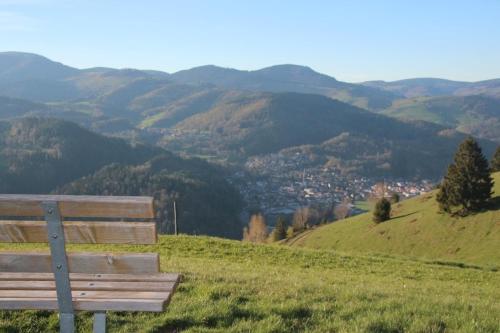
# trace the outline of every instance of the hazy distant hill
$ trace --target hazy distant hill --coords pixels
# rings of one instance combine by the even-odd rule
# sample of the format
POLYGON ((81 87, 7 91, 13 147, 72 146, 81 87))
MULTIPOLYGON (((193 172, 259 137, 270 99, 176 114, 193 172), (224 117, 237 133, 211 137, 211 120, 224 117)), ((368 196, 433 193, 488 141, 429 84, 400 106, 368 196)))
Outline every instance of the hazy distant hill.
POLYGON ((126 69, 94 68, 82 70, 70 67, 35 54, 15 52, 0 52, 0 95, 32 100, 40 102, 56 102, 95 98, 138 80, 145 79, 155 79, 162 80, 166 78, 168 74, 155 71, 144 71, 132 69, 126 69))
POLYGON ((500 100, 484 96, 442 96, 438 97, 423 97, 401 100, 394 103, 392 107, 383 111, 383 114, 404 119, 423 120, 440 124, 444 126, 455 128, 462 132, 471 134, 475 136, 500 142, 500 100))
POLYGON ((0 119, 6 119, 24 116, 31 114, 42 113, 47 112, 49 108, 45 105, 40 103, 36 103, 26 100, 1 96, 0 97, 0 119))
MULTIPOLYGON (((42 104, 12 99, 0 99, 0 119, 31 115, 56 117, 76 122, 92 130, 137 141, 156 143, 173 150, 186 154, 240 162, 251 156, 295 149, 298 153, 312 151, 321 158, 317 160, 339 166, 347 172, 366 174, 432 177, 440 176, 458 142, 463 136, 443 127, 420 123, 406 123, 362 110, 352 105, 333 100, 334 98, 406 119, 426 120, 486 138, 497 139, 498 118, 494 101, 484 97, 401 100, 403 94, 418 91, 422 87, 434 94, 494 91, 496 80, 470 84, 444 80, 426 79, 405 80, 399 83, 403 88, 384 92, 392 83, 376 83, 376 88, 341 82, 303 66, 281 65, 254 71, 242 71, 211 66, 205 66, 170 74, 149 70, 94 68, 80 70, 71 68, 36 55, 13 53, 0 53, 0 62, 13 66, 0 82, 0 95, 22 98, 46 103, 42 104), (40 75, 44 70, 55 71, 50 75, 40 75), (14 81, 15 73, 26 80, 14 81), (42 68, 28 75, 33 67, 42 68)), ((484 142, 485 149, 490 152, 492 144, 484 142)), ((11 67, 4 65, 4 72, 11 67)))
POLYGON ((370 87, 382 89, 400 96, 408 98, 427 96, 434 96, 455 95, 459 96, 476 95, 484 95, 496 98, 500 98, 500 79, 472 82, 467 82, 455 81, 433 78, 415 78, 389 82, 381 81, 370 81, 362 83, 362 85, 370 87))
POLYGON ((52 61, 42 56, 34 54, 18 52, 2 52, 0 55, 0 82, 17 82, 31 80, 53 80, 66 78, 76 74, 78 70, 57 62, 52 61))
POLYGON ((295 65, 279 65, 253 71, 243 71, 213 66, 203 66, 178 72, 171 75, 171 79, 179 82, 191 84, 211 84, 228 89, 234 89, 269 92, 292 92, 320 94, 362 107, 372 109, 380 109, 389 106, 396 96, 382 90, 338 81, 334 78, 317 72, 308 67, 295 65))

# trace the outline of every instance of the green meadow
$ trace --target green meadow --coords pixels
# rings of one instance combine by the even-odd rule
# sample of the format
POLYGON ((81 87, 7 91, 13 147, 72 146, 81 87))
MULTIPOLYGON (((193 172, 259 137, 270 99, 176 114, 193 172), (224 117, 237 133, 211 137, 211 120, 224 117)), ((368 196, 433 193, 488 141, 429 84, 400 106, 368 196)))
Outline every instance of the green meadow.
MULTIPOLYGON (((156 246, 70 246, 69 250, 92 250, 122 252, 152 251, 161 253, 161 270, 168 272, 181 272, 185 277, 167 310, 161 314, 139 313, 110 313, 109 318, 109 332, 371 332, 491 332, 500 331, 500 272, 486 267, 461 265, 377 256, 351 255, 330 250, 320 250, 274 245, 258 245, 207 237, 181 236, 162 236, 156 246)), ((57 330, 57 314, 43 311, 0 311, 0 332, 52 332, 57 330)), ((78 317, 78 332, 91 332, 91 315, 82 312, 78 317)), ((33 249, 33 246, 2 244, 0 249, 18 250, 33 249)))
POLYGON ((440 213, 435 199, 436 191, 392 205, 392 216, 390 220, 380 224, 375 224, 372 220, 372 213, 370 212, 317 228, 288 242, 296 246, 334 250, 362 254, 378 254, 410 257, 428 260, 434 260, 453 261, 459 264, 463 262, 473 264, 492 267, 500 267, 500 173, 494 175, 495 182, 492 206, 484 211, 464 217, 458 217, 440 213))

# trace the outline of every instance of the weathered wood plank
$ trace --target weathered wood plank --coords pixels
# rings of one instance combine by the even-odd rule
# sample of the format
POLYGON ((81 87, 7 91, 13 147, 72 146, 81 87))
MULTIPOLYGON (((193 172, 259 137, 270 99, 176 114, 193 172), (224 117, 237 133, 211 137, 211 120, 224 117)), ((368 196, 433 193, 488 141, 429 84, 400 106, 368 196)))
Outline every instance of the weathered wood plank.
MULTIPOLYGON (((89 291, 159 291, 170 292, 175 288, 176 284, 175 282, 126 282, 104 281, 72 281, 71 286, 72 290, 89 291)), ((55 290, 55 281, 10 281, 6 280, 1 282, 0 286, 0 290, 55 290)))
POLYGON ((88 217, 92 217, 96 218, 103 217, 128 218, 154 218, 153 201, 153 197, 111 196, 87 196, 65 195, 30 195, 8 194, 0 194, 0 216, 43 216, 44 214, 40 204, 44 201, 58 201, 60 213, 62 217, 73 217, 77 218, 88 217))
MULTIPOLYGON (((157 235, 155 222, 111 222, 95 221, 89 222, 72 221, 64 223, 65 242, 70 243, 100 243, 123 244, 153 244, 157 242, 157 235)), ((0 221, 0 242, 17 243, 37 243, 48 242, 47 235, 47 225, 45 221, 25 221, 10 220, 6 221, 0 221)))
MULTIPOLYGON (((157 253, 126 253, 122 254, 108 253, 67 253, 68 259, 69 271, 73 273, 130 274, 147 274, 159 272, 159 257, 157 253)), ((50 253, 46 252, 0 252, 0 272, 16 272, 47 273, 52 272, 50 253)))
MULTIPOLYGON (((161 292, 153 291, 111 291, 103 290, 105 291, 83 290, 72 290, 72 298, 88 299, 86 298, 95 299, 153 299, 166 300, 172 291, 159 291, 161 292)), ((0 299, 5 298, 57 298, 57 294, 55 290, 0 290, 0 299)))
MULTIPOLYGON (((80 311, 133 311, 156 312, 162 312, 170 300, 171 294, 167 300, 155 299, 97 299, 75 298, 73 301, 73 309, 80 311)), ((57 310, 58 308, 57 298, 0 298, 0 310, 25 310, 29 309, 36 310, 57 310)))
MULTIPOLYGON (((139 274, 94 274, 74 273, 70 273, 70 281, 100 281, 133 282, 179 282, 181 278, 180 274, 174 273, 139 274)), ((11 281, 16 281, 20 280, 25 281, 53 281, 54 277, 53 273, 34 273, 30 274, 11 272, 0 272, 0 281, 10 280, 11 281)))

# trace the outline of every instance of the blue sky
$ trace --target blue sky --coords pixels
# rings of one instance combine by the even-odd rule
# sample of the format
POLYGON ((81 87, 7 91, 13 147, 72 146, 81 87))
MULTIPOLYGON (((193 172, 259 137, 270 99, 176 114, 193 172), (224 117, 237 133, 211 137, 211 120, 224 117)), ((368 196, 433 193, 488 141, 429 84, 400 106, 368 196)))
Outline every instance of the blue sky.
POLYGON ((341 80, 355 82, 374 79, 393 80, 414 77, 436 77, 472 81, 500 77, 500 0, 463 1, 459 0, 398 0, 303 1, 283 0, 217 0, 141 1, 87 0, 76 1, 52 0, 0 0, 0 51, 21 51, 37 53, 78 68, 100 66, 156 69, 171 72, 207 64, 251 70, 277 64, 289 63, 305 65, 341 80))

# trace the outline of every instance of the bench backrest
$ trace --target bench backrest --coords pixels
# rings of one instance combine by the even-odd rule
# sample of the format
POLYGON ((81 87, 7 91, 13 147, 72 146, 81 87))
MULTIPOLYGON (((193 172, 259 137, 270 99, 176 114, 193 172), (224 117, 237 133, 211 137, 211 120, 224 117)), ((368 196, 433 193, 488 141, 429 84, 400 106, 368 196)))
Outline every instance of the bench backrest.
MULTIPOLYGON (((14 195, 0 194, 0 242, 15 243, 32 243, 49 242, 53 246, 57 246, 51 237, 57 238, 57 223, 48 223, 50 219, 60 219, 61 223, 63 243, 155 244, 157 240, 156 226, 154 220, 153 198, 147 197, 80 196, 62 195, 14 195)), ((159 259, 157 253, 129 254, 89 253, 67 253, 67 262, 69 273, 159 273, 159 259)), ((0 272, 53 272, 50 253, 26 252, 1 252, 0 257, 0 272)))

